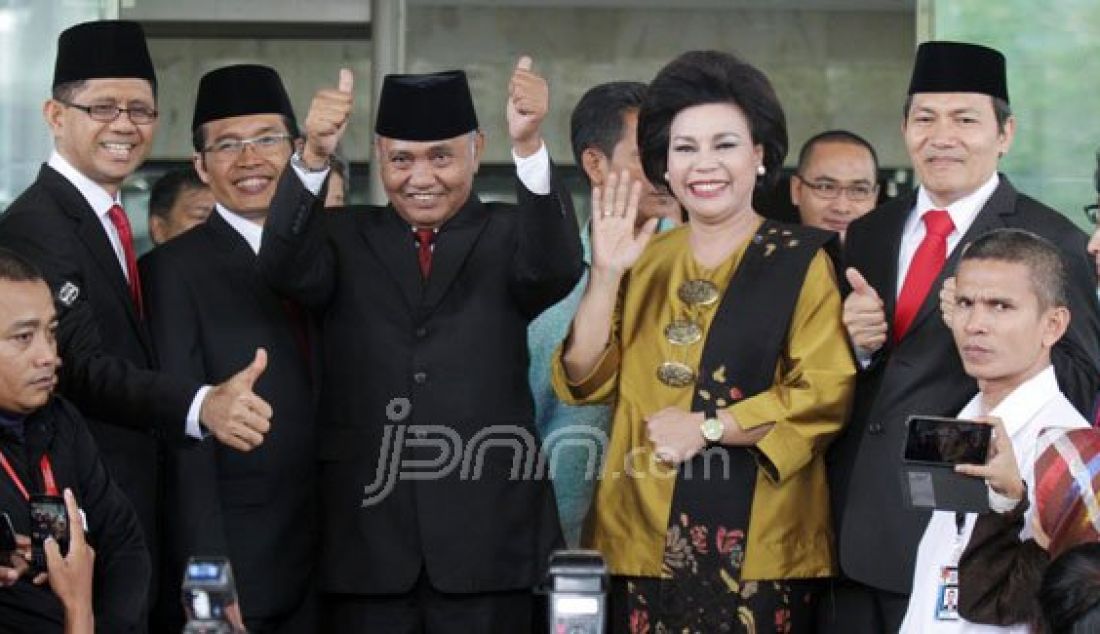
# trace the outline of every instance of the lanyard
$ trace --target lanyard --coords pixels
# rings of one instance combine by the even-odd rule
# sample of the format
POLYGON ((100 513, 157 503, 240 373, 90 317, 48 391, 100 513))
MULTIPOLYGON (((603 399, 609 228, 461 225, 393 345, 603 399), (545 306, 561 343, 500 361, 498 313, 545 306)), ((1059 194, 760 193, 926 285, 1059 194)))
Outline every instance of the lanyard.
MULTIPOLYGON (((46 494, 52 496, 59 496, 60 494, 53 474, 51 462, 46 454, 43 454, 39 464, 46 490, 46 494)), ((1 451, 0 454, 0 464, 27 501, 30 501, 30 496, 22 481, 18 476, 10 463, 1 451)))

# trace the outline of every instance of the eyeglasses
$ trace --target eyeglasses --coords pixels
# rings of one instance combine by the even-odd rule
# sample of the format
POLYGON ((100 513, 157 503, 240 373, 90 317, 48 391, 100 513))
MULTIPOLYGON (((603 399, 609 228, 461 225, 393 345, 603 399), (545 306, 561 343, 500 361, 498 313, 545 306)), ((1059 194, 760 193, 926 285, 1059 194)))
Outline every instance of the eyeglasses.
POLYGON ((154 123, 158 116, 158 110, 141 105, 128 108, 122 108, 115 104, 104 104, 84 105, 64 101, 60 101, 63 105, 84 111, 92 119, 98 122, 105 123, 115 122, 122 113, 126 113, 133 124, 138 125, 146 125, 154 123))
POLYGON ((266 134, 260 136, 244 139, 225 139, 203 149, 203 151, 214 155, 217 159, 226 160, 234 159, 241 154, 246 146, 251 146, 258 154, 270 154, 282 146, 285 141, 290 141, 294 137, 289 134, 266 134))
POLYGON ((1098 219, 1098 210, 1100 210, 1100 205, 1094 203, 1083 207, 1083 210, 1086 217, 1091 223, 1096 224, 1098 219))
POLYGON ((798 174, 793 175, 814 192, 818 197, 828 200, 837 199, 843 191, 849 200, 859 202, 869 200, 876 194, 878 186, 859 183, 847 186, 842 186, 830 181, 812 182, 798 174))

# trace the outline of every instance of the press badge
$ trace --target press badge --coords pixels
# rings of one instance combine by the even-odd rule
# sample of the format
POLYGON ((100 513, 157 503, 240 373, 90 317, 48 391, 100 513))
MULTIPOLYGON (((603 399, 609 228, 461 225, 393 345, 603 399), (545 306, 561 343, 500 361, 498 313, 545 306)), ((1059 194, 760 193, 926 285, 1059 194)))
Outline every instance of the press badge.
POLYGON ((940 569, 937 596, 936 613, 936 620, 954 621, 959 619, 958 608, 958 566, 942 566, 940 569))

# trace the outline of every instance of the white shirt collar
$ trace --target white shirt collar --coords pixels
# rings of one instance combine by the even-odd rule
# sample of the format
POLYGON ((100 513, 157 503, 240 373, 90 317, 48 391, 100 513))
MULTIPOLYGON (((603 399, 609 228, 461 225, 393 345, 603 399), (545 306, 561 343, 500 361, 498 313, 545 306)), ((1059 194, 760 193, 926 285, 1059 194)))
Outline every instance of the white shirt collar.
MULTIPOLYGON (((972 193, 948 205, 946 209, 955 226, 955 234, 960 236, 966 233, 976 217, 993 193, 999 184, 999 174, 995 171, 985 183, 972 193)), ((920 186, 914 212, 907 221, 907 233, 920 221, 926 211, 937 209, 945 209, 933 203, 925 188, 920 186)))
POLYGON ((263 227, 232 212, 227 209, 220 203, 216 203, 215 208, 216 212, 235 230, 243 237, 255 254, 259 253, 261 244, 263 227))
MULTIPOLYGON (((1051 400, 1057 398, 1060 392, 1053 366, 1049 364, 1046 368, 1014 389, 994 408, 987 414, 1001 419, 1009 436, 1013 436, 1020 430, 1051 400)), ((979 391, 960 413, 960 418, 967 418, 981 415, 981 395, 979 391)))
POLYGON ((101 220, 105 222, 107 214, 111 207, 116 204, 122 204, 118 194, 113 197, 100 185, 93 181, 78 170, 55 150, 50 155, 47 164, 65 178, 79 190, 81 194, 101 220))

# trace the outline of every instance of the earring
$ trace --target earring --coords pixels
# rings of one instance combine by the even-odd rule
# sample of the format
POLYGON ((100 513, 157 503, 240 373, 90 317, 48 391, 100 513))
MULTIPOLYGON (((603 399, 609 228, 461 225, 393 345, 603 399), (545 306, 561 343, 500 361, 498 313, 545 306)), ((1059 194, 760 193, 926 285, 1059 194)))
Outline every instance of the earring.
POLYGON ((665 181, 669 181, 670 179, 668 170, 663 174, 665 181))
POLYGON ((766 169, 764 165, 760 164, 757 168, 757 174, 760 176, 764 176, 766 173, 766 169))

